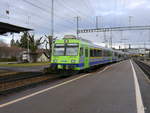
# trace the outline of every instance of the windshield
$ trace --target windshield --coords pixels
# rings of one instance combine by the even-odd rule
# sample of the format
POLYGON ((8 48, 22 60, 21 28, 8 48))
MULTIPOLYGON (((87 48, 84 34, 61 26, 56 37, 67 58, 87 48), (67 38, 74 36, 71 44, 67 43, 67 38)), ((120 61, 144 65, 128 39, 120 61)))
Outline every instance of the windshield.
POLYGON ((54 55, 57 56, 63 56, 65 52, 65 49, 64 44, 55 44, 54 51, 54 55))
POLYGON ((66 55, 69 56, 77 56, 78 54, 78 47, 67 47, 66 50, 66 55))
POLYGON ((66 56, 77 56, 78 54, 78 44, 74 43, 72 44, 67 44, 66 49, 66 56))
POLYGON ((64 47, 64 44, 55 44, 54 51, 54 55, 57 56, 77 56, 78 54, 78 44, 73 43, 71 44, 66 44, 64 47))

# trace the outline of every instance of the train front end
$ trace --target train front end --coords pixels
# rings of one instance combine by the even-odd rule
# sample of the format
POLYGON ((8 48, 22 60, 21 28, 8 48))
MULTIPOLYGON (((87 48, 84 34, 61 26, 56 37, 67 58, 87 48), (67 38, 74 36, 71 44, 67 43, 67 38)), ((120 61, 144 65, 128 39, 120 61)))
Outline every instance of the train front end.
POLYGON ((51 58, 51 69, 52 67, 53 71, 56 71, 60 73, 66 73, 64 74, 68 73, 70 74, 78 71, 79 69, 80 71, 79 56, 79 49, 80 41, 76 39, 64 39, 60 40, 56 40, 54 44, 53 45, 52 53, 51 58))

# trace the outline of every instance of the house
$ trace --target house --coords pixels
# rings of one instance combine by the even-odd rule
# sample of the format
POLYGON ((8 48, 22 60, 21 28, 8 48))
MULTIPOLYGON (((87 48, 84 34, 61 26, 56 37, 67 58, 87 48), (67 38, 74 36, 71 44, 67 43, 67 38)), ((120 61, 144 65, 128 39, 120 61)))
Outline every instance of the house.
POLYGON ((26 51, 22 51, 20 54, 20 62, 31 62, 29 63, 34 62, 49 62, 50 61, 49 58, 50 57, 46 54, 47 53, 43 51, 45 50, 37 50, 37 52, 33 52, 29 51, 29 52, 25 50, 26 51))
POLYGON ((49 62, 50 60, 47 55, 43 52, 41 53, 39 53, 37 58, 37 62, 49 62))
POLYGON ((25 51, 20 52, 20 57, 19 62, 30 62, 30 54, 29 56, 28 51, 25 50, 25 51))
POLYGON ((24 49, 15 47, 0 47, 0 60, 3 61, 7 61, 5 62, 10 61, 18 61, 20 58, 20 54, 23 50, 24 52, 24 49))

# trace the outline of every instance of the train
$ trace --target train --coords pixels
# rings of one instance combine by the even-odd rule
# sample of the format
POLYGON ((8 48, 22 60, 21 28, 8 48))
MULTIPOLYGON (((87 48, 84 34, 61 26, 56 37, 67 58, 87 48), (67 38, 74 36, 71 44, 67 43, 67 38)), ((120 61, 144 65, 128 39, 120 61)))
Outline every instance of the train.
POLYGON ((77 38, 74 36, 70 35, 66 35, 63 39, 56 40, 52 45, 51 63, 50 67, 50 71, 52 72, 56 72, 61 73, 61 76, 67 76, 73 74, 71 73, 76 73, 82 70, 88 71, 89 70, 97 66, 110 63, 117 62, 118 62, 127 58, 127 54, 126 54, 123 52, 118 51, 111 49, 102 47, 95 44, 90 41, 86 40, 82 38, 77 38))

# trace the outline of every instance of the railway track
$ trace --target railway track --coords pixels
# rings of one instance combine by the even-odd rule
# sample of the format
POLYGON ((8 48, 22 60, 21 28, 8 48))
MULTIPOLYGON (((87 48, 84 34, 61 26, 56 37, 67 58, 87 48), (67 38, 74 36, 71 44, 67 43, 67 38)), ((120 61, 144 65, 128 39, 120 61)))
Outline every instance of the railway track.
POLYGON ((0 76, 0 94, 5 94, 7 92, 13 91, 13 90, 29 86, 35 84, 46 81, 57 77, 47 74, 45 74, 41 72, 20 72, 22 73, 17 73, 12 75, 2 76, 0 76))
POLYGON ((143 71, 148 77, 150 80, 150 65, 147 64, 143 62, 138 60, 134 60, 134 61, 143 71))
POLYGON ((27 79, 35 77, 43 76, 43 73, 41 72, 36 72, 38 73, 34 72, 35 73, 31 72, 26 72, 24 73, 18 73, 13 75, 3 76, 0 77, 0 84, 3 83, 16 81, 20 80, 27 79))
MULTIPOLYGON (((36 85, 42 83, 46 83, 44 82, 49 81, 47 82, 60 79, 59 77, 54 74, 46 74, 42 72, 21 72, 19 73, 11 72, 15 74, 11 74, 10 75, 11 71, 8 75, 4 73, 5 74, 0 73, 0 95, 4 95, 9 93, 12 92, 16 91, 16 89, 18 90, 28 87, 34 86, 34 84, 36 85)), ((95 73, 101 69, 102 69, 107 65, 102 65, 104 66, 98 67, 93 69, 90 73, 95 73)), ((82 71, 78 73, 77 76, 80 75, 81 75, 85 72, 82 72, 82 71)), ((1 72, 3 72, 2 70, 1 72)))

